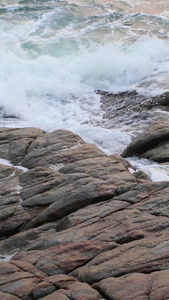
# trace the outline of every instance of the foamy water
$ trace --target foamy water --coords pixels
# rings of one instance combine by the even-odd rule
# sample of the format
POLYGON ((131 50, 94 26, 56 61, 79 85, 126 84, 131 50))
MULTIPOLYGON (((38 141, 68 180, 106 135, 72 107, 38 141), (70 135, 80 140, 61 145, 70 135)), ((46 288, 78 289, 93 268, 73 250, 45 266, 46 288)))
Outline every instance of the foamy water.
POLYGON ((86 140, 94 143, 103 148, 106 153, 121 152, 130 141, 134 133, 120 122, 119 128, 113 129, 113 119, 111 129, 104 128, 102 121, 103 114, 100 103, 100 96, 94 92, 100 90, 112 92, 117 92, 136 89, 139 93, 143 93, 147 95, 156 95, 169 90, 169 37, 168 0, 162 1, 125 1, 99 0, 87 1, 81 0, 73 1, 33 1, 1 0, 0 7, 0 101, 1 111, 0 126, 16 127, 33 126, 42 128, 49 132, 59 128, 69 129, 79 134, 86 140))

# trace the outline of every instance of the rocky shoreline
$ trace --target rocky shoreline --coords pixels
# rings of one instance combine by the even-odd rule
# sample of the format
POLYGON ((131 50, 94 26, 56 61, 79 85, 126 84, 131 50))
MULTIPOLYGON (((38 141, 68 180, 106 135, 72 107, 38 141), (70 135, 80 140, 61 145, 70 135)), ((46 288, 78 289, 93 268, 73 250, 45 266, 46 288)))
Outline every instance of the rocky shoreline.
POLYGON ((169 182, 151 182, 143 172, 135 170, 123 156, 134 155, 151 158, 162 156, 164 161, 168 162, 169 122, 153 125, 148 132, 137 137, 127 148, 122 155, 115 154, 108 156, 95 146, 85 143, 78 135, 66 130, 58 130, 52 133, 47 133, 39 129, 33 128, 14 129, 6 128, 0 128, 0 156, 2 160, 0 166, 0 239, 0 299, 7 300, 16 300, 20 299, 33 300, 41 299, 46 300, 127 300, 131 299, 146 300, 167 300, 169 296, 169 215, 168 203, 169 182), (166 155, 160 149, 165 143, 166 155))
POLYGON ((103 119, 104 127, 109 128, 119 128, 119 123, 127 131, 133 132, 133 136, 137 135, 150 126, 154 123, 164 122, 162 121, 168 120, 169 102, 169 92, 164 93, 158 96, 152 97, 146 97, 148 96, 138 94, 136 91, 126 92, 115 94, 108 93, 103 91, 96 91, 101 97, 101 108, 103 112, 103 119))

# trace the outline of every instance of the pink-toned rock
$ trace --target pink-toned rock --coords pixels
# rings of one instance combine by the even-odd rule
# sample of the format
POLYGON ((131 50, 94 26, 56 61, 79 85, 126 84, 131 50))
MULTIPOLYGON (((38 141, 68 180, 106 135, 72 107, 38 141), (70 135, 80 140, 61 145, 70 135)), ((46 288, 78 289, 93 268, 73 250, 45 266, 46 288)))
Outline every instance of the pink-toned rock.
POLYGON ((136 273, 130 274, 116 278, 111 278, 105 279, 94 285, 95 288, 99 290, 103 294, 104 294, 106 299, 115 300, 128 300, 132 299, 145 300, 164 300, 168 299, 169 293, 169 269, 164 271, 154 272, 151 274, 136 273))
MULTIPOLYGON (((140 212, 140 210, 129 207, 125 209, 120 209, 120 203, 119 206, 119 210, 118 212, 117 202, 115 204, 117 211, 114 211, 113 206, 114 202, 109 200, 109 212, 104 206, 104 202, 100 203, 100 211, 97 205, 90 206, 92 213, 90 214, 86 208, 79 210, 75 213, 71 214, 60 223, 58 223, 58 232, 54 231, 54 230, 49 233, 45 233, 29 245, 27 247, 28 252, 18 253, 15 257, 18 259, 22 259, 22 254, 24 259, 28 258, 33 259, 34 256, 30 254, 32 250, 43 250, 52 247, 65 244, 76 245, 76 243, 81 242, 81 247, 87 241, 91 241, 91 243, 100 241, 103 245, 107 243, 115 246, 142 239, 151 235, 157 232, 161 233, 166 231, 169 226, 169 221, 167 217, 152 215, 146 212, 140 212)), ((35 256, 37 258, 36 253, 35 256)))
POLYGON ((5 292, 1 292, 0 290, 0 299, 5 300, 18 300, 21 298, 18 297, 5 292))
POLYGON ((100 254, 96 257, 90 262, 84 266, 70 273, 71 276, 77 277, 81 280, 91 283, 93 283, 105 278, 112 277, 118 277, 128 273, 135 272, 144 272, 149 273, 153 272, 157 270, 167 270, 169 267, 169 239, 168 234, 158 236, 150 236, 139 241, 134 241, 120 246, 115 249, 105 252, 100 254))
POLYGON ((28 272, 36 277, 41 278, 41 279, 45 277, 46 274, 40 271, 33 265, 27 262, 20 261, 14 260, 12 260, 11 263, 12 265, 17 267, 21 269, 22 271, 27 272, 28 272))
POLYGON ((69 297, 74 300, 86 300, 84 299, 93 300, 102 300, 102 298, 99 292, 92 288, 89 284, 80 282, 76 280, 72 277, 65 275, 56 275, 43 279, 52 284, 63 293, 69 297))
POLYGON ((35 286, 35 287, 33 291, 33 299, 36 300, 44 297, 52 293, 56 290, 55 286, 48 282, 43 281, 39 283, 35 286))
POLYGON ((119 155, 115 154, 109 157, 93 145, 87 144, 77 135, 65 130, 59 130, 50 134, 33 129, 0 129, 0 156, 9 159, 16 163, 22 163, 31 170, 10 166, 0 165, 0 239, 0 259, 5 262, 0 262, 0 299, 9 300, 23 299, 28 300, 108 300, 127 300, 131 299, 144 300, 166 300, 169 296, 168 285, 169 273, 169 233, 168 202, 169 182, 151 183, 143 173, 135 172, 129 163, 119 155))
POLYGON ((39 251, 33 250, 35 251, 29 251, 25 253, 19 252, 13 259, 20 259, 24 261, 27 261, 36 266, 36 268, 44 272, 49 275, 52 275, 62 273, 67 273, 86 263, 103 251, 117 247, 116 244, 112 242, 90 241, 84 241, 80 242, 63 243, 59 246, 51 247, 45 250, 39 251))
POLYGON ((35 269, 34 267, 27 263, 21 262, 19 262, 17 267, 17 261, 15 266, 14 264, 7 262, 9 263, 1 263, 0 276, 0 291, 4 293, 19 297, 19 298, 24 299, 28 299, 32 293, 33 292, 33 288, 39 283, 41 279, 37 277, 32 273, 39 274, 43 274, 38 271, 37 269, 36 273, 35 273, 35 269), (34 272, 27 272, 27 270, 34 270, 34 272))
POLYGON ((55 299, 62 300, 70 300, 70 298, 69 298, 65 295, 58 291, 57 291, 53 292, 53 293, 48 295, 48 296, 43 297, 43 300, 57 300, 55 299))

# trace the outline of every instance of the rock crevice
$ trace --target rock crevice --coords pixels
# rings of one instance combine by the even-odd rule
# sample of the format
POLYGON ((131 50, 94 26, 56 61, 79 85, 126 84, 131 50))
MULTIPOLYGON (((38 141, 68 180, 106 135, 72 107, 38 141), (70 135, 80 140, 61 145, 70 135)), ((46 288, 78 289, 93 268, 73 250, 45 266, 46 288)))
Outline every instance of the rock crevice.
MULTIPOLYGON (((116 154, 108 156, 95 146, 87 144, 77 135, 65 130, 59 130, 50 134, 34 128, 20 129, 2 129, 0 133, 0 156, 11 161, 13 166, 0 164, 0 266, 0 298, 6 300, 16 300, 20 299, 31 300, 41 299, 46 300, 129 300, 133 299, 144 300, 166 300, 169 293, 169 225, 168 200, 169 182, 151 182, 144 173, 128 172, 132 166, 124 158, 116 154), (28 168, 18 168, 18 165, 28 168)), ((143 135, 135 139, 122 156, 138 154, 139 144, 144 146, 151 141, 151 149, 153 149, 158 137, 158 141, 167 136, 168 124, 164 122, 161 127, 156 125, 148 132, 149 138, 144 134, 145 141, 140 141, 143 135)), ((145 155, 140 149, 139 155, 145 155)))

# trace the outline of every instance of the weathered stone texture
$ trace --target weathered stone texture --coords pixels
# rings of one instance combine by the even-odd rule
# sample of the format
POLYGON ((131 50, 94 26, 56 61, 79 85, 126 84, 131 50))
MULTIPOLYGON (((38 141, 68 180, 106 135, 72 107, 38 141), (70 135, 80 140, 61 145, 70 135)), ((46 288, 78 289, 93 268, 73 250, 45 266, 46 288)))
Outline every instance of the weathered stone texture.
POLYGON ((135 138, 127 147, 122 154, 123 157, 136 156, 153 160, 159 162, 168 162, 169 160, 169 123, 168 121, 164 121, 162 122, 156 123, 151 126, 142 133, 135 138))
MULTIPOLYGON (((169 295, 169 212, 168 203, 169 182, 151 182, 143 172, 136 172, 132 166, 118 154, 108 156, 94 146, 86 143, 77 135, 65 130, 59 130, 50 134, 34 128, 25 129, 0 129, 0 157, 10 160, 14 165, 0 165, 0 268, 0 299, 9 300, 23 299, 28 300, 129 300, 133 299, 142 300, 166 300, 169 295), (29 169, 19 168, 18 165, 23 166, 29 169)), ((161 132, 157 130, 157 125, 147 136, 139 149, 140 137, 136 143, 136 154, 143 150, 151 144, 155 136, 155 142, 168 135, 167 123, 165 123, 161 132)), ((133 149, 134 141, 128 149, 133 149)))

